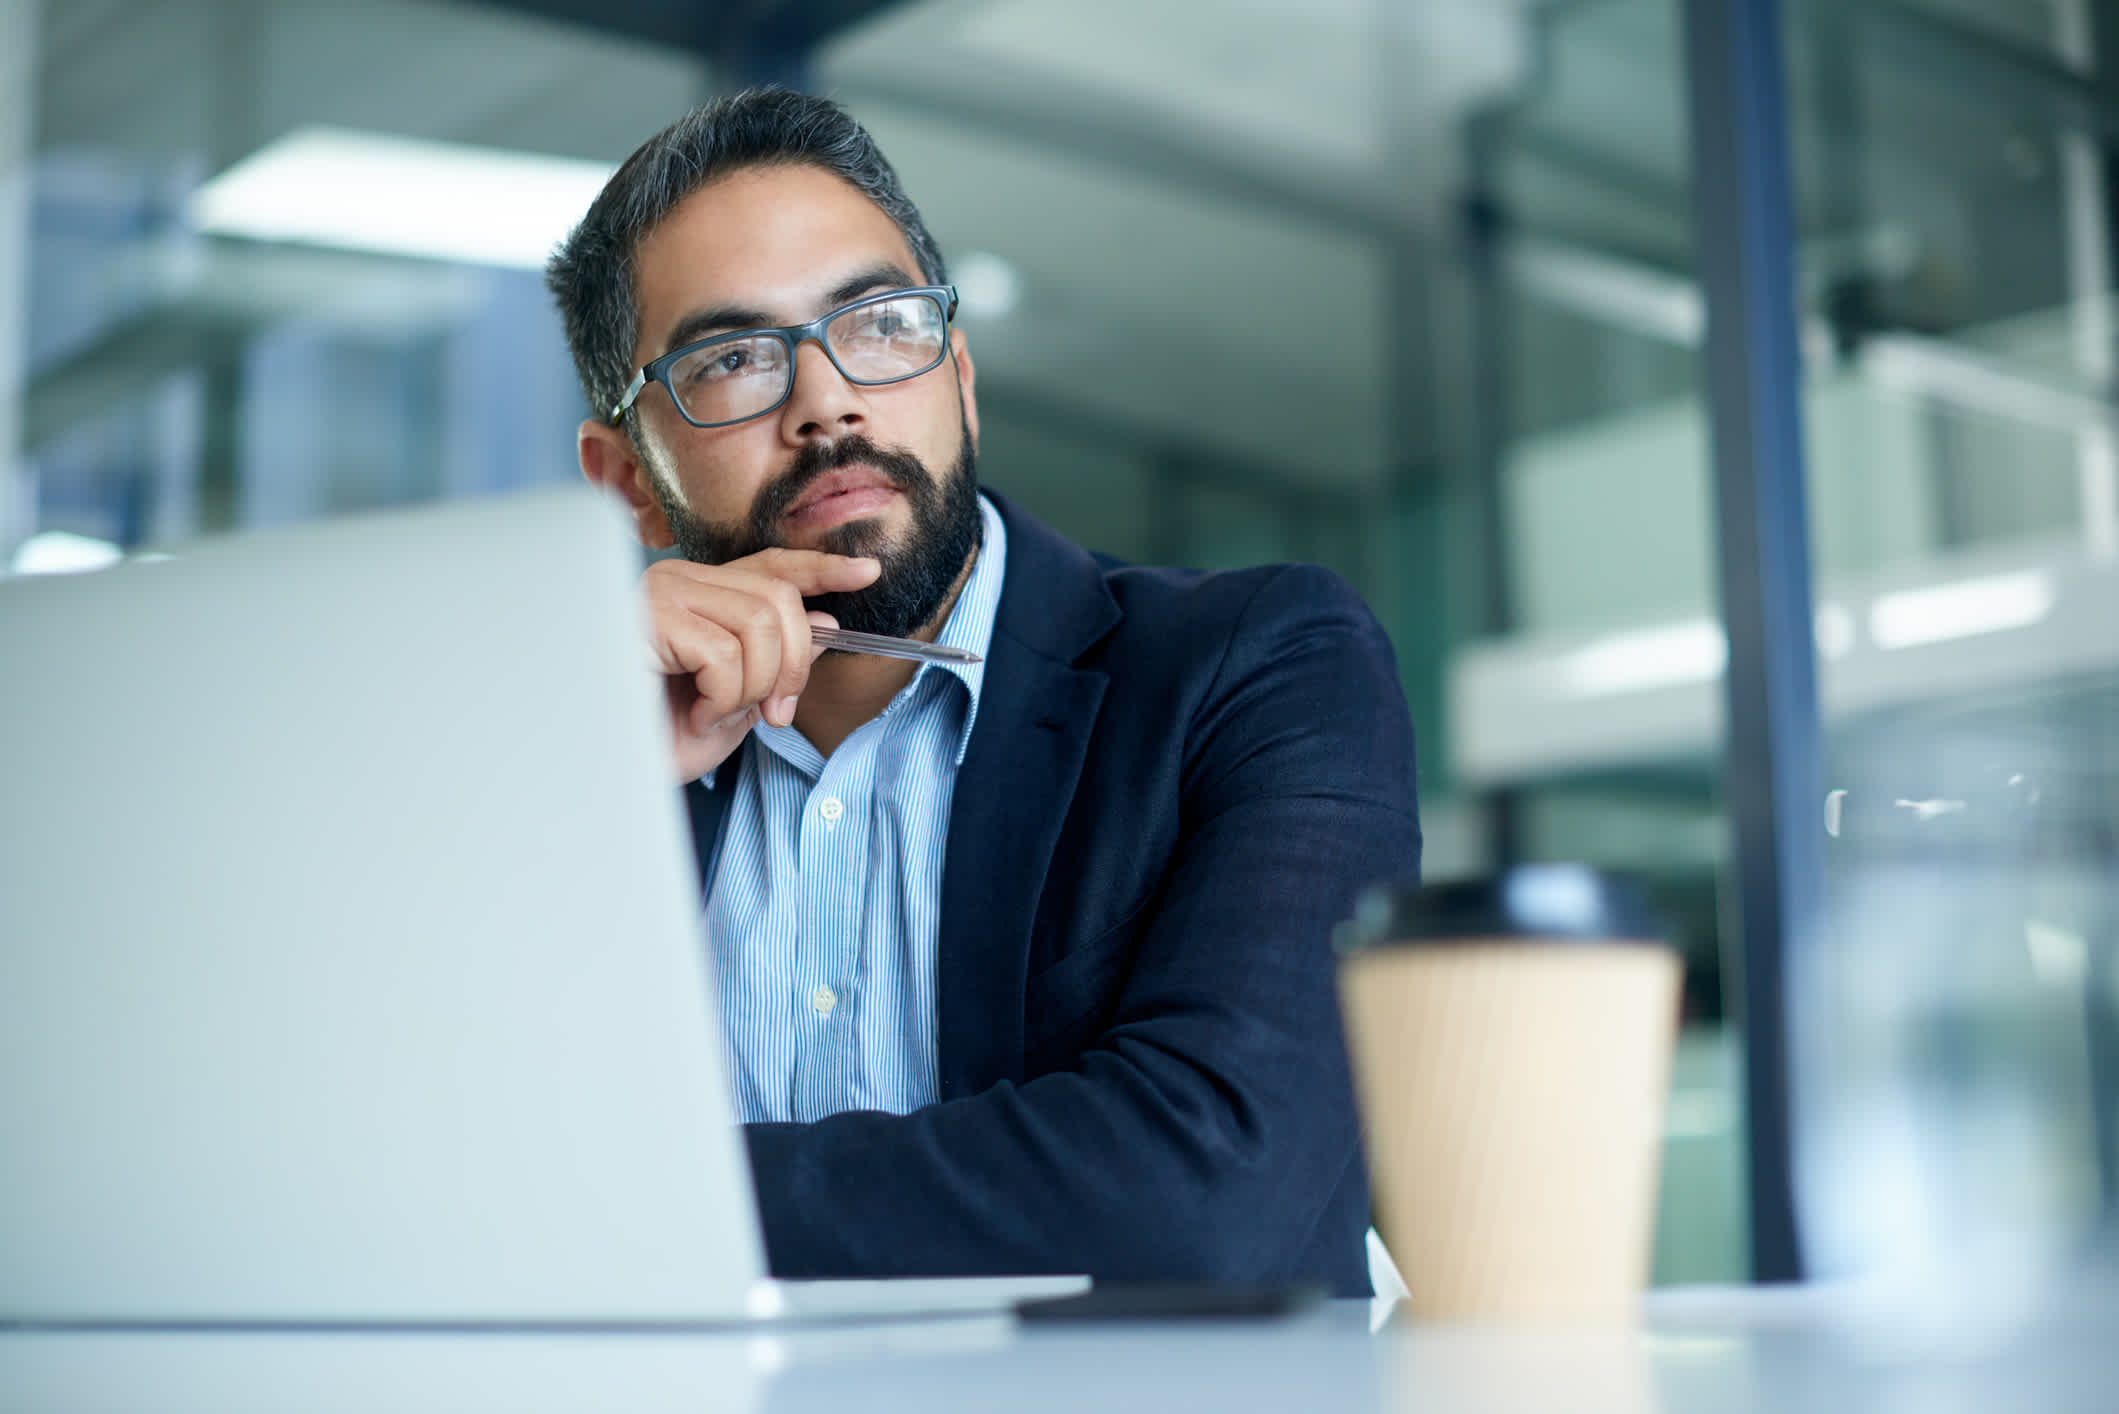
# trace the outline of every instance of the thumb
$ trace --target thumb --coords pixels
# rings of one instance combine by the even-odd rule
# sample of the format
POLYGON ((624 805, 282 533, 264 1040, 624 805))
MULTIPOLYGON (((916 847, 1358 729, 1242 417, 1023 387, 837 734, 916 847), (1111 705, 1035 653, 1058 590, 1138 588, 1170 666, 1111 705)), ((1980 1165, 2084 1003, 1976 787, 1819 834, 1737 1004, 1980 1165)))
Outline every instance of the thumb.
MULTIPOLYGON (((806 612, 805 617, 812 628, 836 629, 839 625, 833 615, 821 611, 811 610, 806 612)), ((823 645, 812 642, 810 652, 812 664, 827 650, 823 645)))

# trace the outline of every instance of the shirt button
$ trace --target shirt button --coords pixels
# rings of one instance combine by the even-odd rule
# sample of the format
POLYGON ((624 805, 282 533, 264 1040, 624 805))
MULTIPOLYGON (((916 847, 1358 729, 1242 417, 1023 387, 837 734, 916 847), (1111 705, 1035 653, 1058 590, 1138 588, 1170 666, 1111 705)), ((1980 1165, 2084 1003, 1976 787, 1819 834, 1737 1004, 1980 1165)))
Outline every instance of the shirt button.
POLYGON ((836 797, 825 797, 818 805, 819 814, 829 823, 837 821, 844 814, 844 804, 836 797))
POLYGON ((834 990, 827 985, 819 985, 811 995, 810 1002, 813 1008, 819 1015, 828 1016, 834 1009, 838 999, 834 990))

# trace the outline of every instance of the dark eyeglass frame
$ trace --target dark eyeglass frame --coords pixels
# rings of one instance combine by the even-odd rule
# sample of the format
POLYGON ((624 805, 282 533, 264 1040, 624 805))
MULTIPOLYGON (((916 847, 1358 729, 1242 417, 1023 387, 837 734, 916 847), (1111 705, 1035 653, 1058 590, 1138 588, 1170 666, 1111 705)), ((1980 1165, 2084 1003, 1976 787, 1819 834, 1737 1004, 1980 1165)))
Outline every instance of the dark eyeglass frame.
POLYGON ((680 347, 647 363, 638 371, 607 419, 616 427, 649 383, 661 383, 670 394, 672 406, 688 424, 702 429, 729 426, 768 415, 784 405, 793 392, 796 356, 801 342, 815 341, 835 368, 848 382, 861 386, 884 386, 924 375, 946 360, 950 352, 949 334, 959 304, 958 294, 953 286, 915 286, 882 290, 842 305, 802 325, 742 329, 712 336, 680 347), (716 344, 771 336, 785 347, 788 363, 787 387, 773 404, 739 418, 704 423, 692 417, 668 381, 668 370, 679 360, 716 344), (841 364, 823 334, 830 324, 853 310, 909 296, 933 297, 943 311, 943 336, 935 359, 918 370, 881 379, 856 378, 841 364))

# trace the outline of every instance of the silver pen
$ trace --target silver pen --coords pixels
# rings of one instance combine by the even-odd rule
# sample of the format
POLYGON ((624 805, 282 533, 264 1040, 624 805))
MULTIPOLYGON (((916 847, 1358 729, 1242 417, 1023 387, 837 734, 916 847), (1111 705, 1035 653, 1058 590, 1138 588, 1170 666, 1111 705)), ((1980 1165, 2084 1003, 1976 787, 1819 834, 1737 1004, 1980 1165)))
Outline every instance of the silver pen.
POLYGON ((916 640, 840 629, 812 627, 811 634, 812 641, 830 649, 916 661, 969 665, 982 662, 981 655, 961 648, 916 640))

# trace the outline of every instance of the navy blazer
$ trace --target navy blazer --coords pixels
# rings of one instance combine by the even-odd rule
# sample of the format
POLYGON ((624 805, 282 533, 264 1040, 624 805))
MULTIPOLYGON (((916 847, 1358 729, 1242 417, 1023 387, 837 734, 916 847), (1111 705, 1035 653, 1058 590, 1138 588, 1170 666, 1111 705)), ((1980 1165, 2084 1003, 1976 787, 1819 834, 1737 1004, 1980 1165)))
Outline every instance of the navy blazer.
MULTIPOLYGON (((1006 572, 975 725, 953 794, 937 948, 938 1102, 906 1116, 850 1111, 813 1123, 746 1126, 771 1268, 786 1277, 1085 1272, 1101 1278, 1323 1283, 1340 1295, 1366 1295, 1367 1186, 1335 992, 1329 935, 1365 882, 1417 874, 1419 848, 1411 725, 1387 639, 1357 594, 1328 570, 1282 565, 1216 574, 1125 566, 1087 553, 990 491, 1008 529, 1006 572)), ((703 871, 710 874, 727 790, 687 790, 703 871)))

